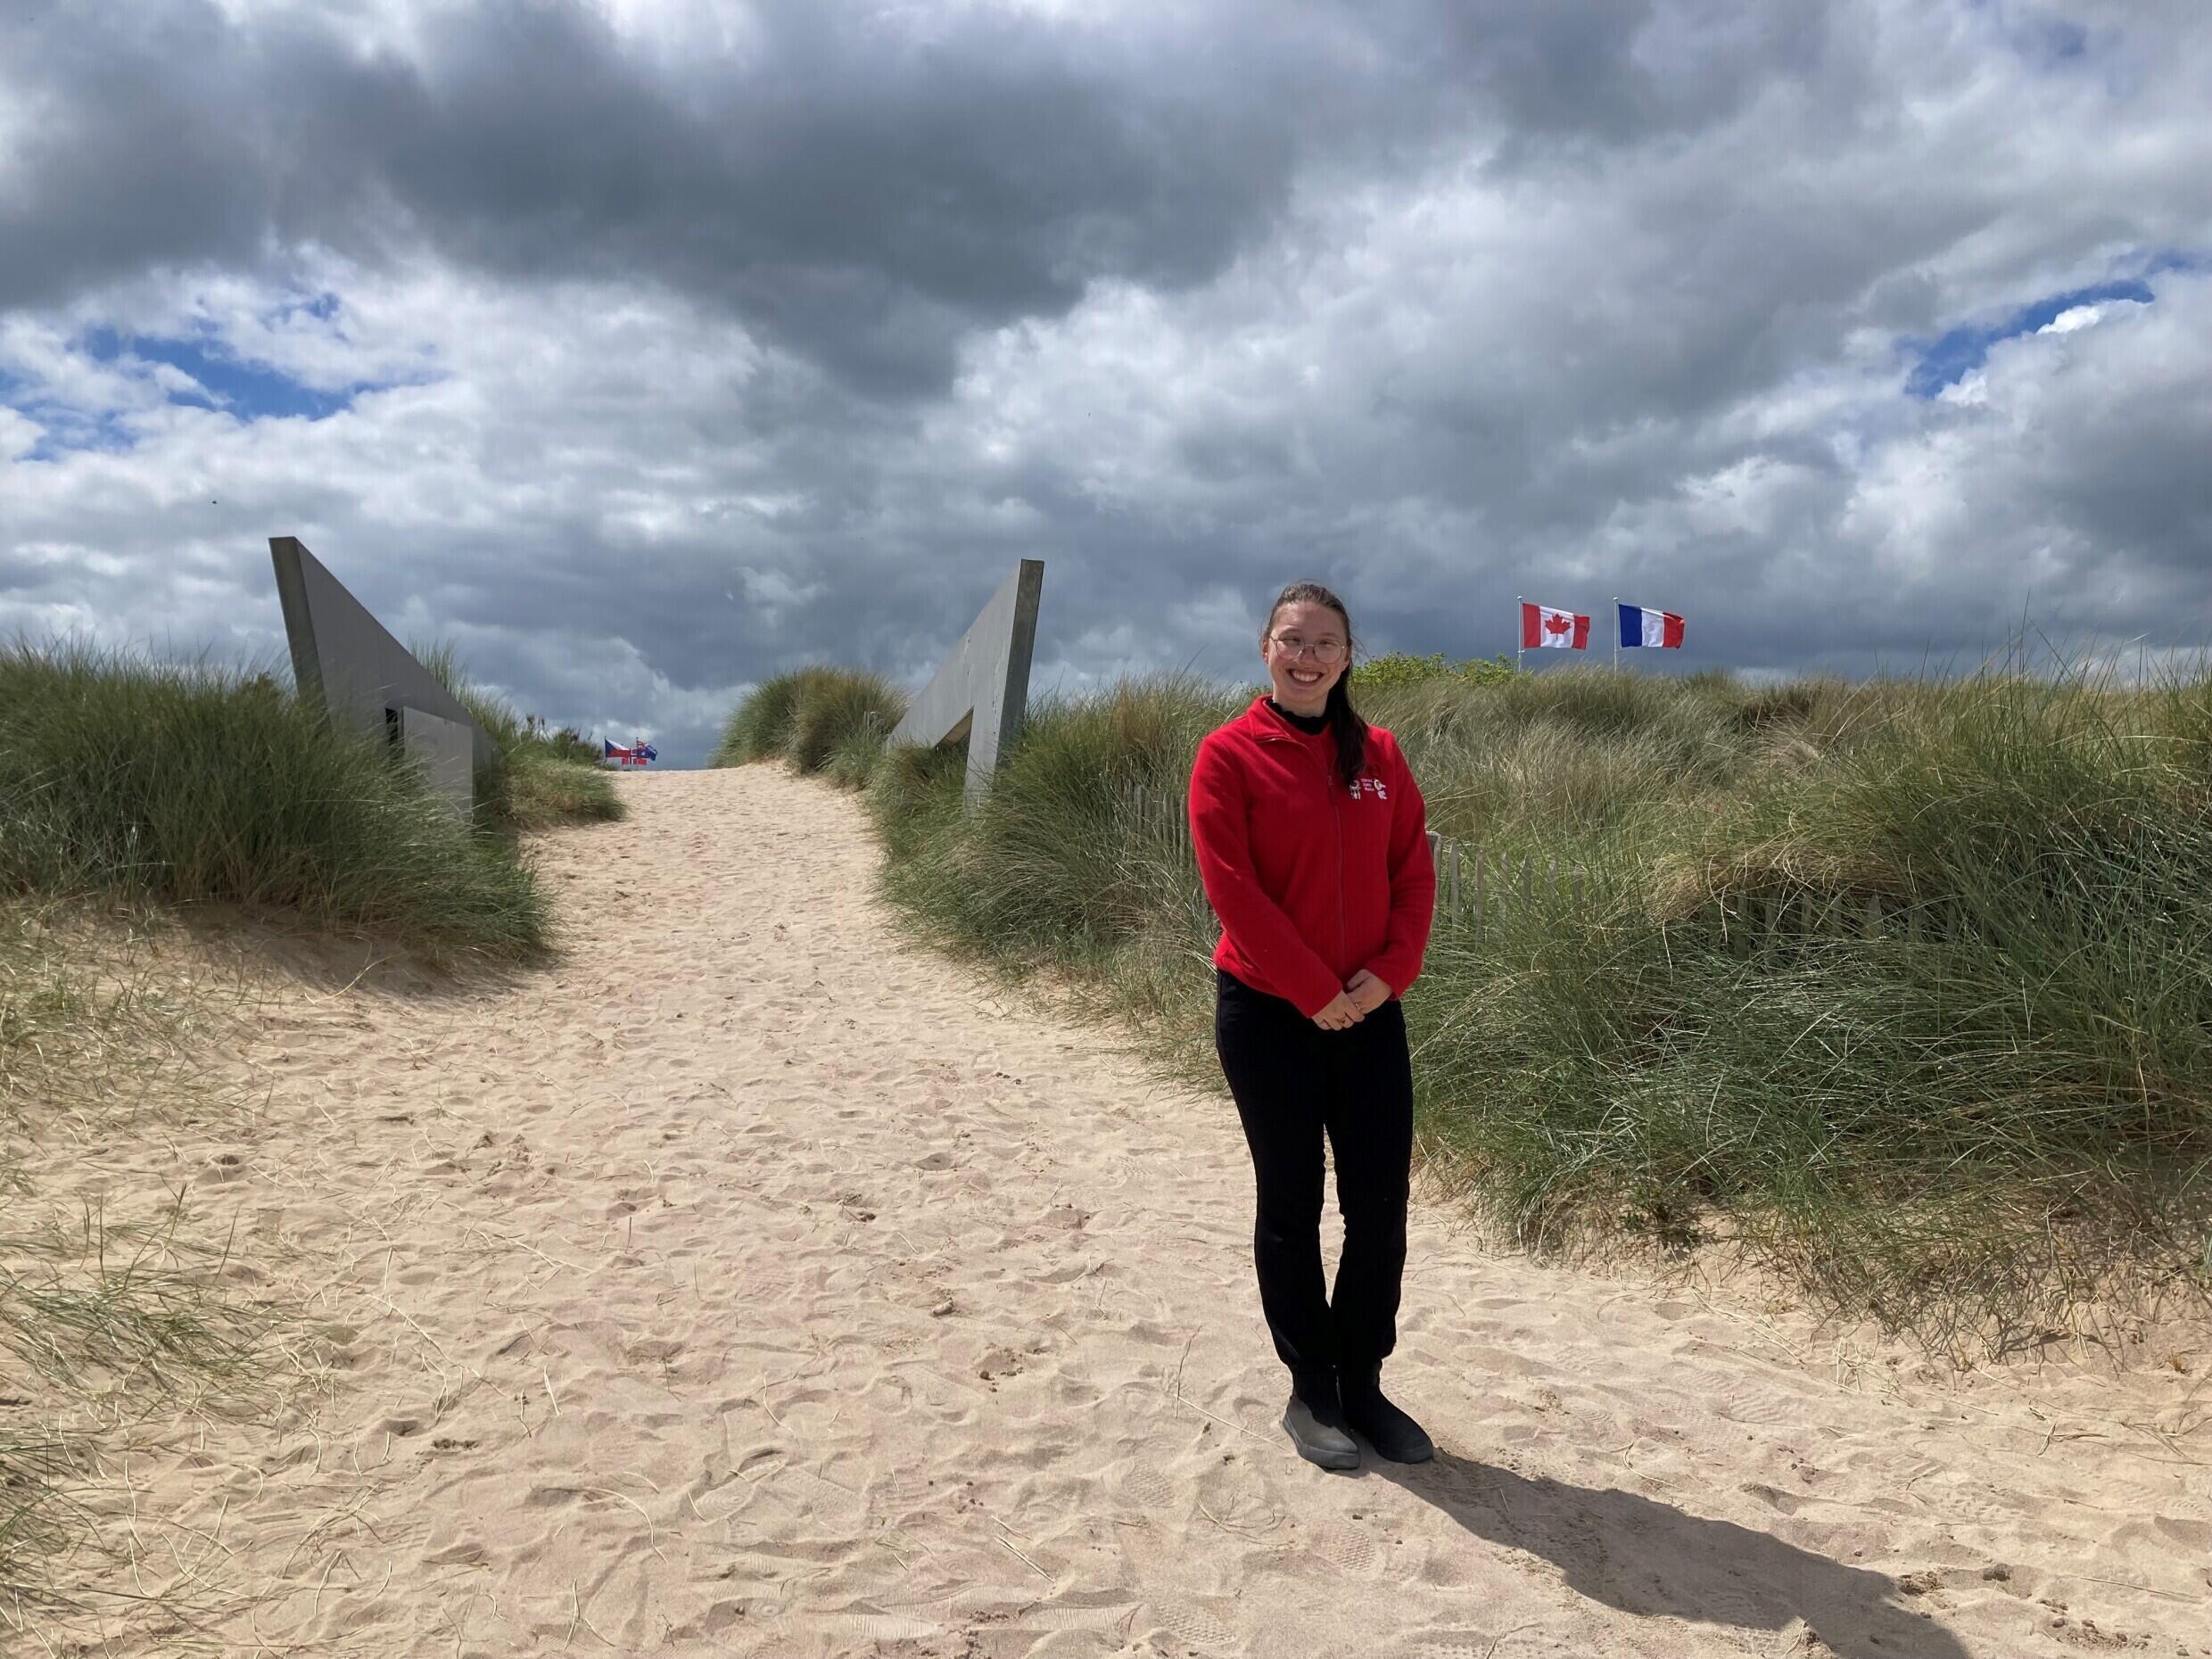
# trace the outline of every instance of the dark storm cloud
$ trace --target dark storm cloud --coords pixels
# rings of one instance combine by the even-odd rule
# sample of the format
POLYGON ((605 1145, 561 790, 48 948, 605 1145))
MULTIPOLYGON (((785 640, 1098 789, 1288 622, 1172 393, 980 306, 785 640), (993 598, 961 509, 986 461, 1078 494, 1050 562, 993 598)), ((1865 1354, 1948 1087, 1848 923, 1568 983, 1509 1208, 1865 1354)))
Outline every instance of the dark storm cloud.
POLYGON ((1580 4, 1530 5, 1520 0, 1456 0, 1451 4, 1400 8, 1390 37, 1409 62, 1432 51, 1448 63, 1473 102, 1494 110, 1511 141, 1504 154, 1508 161, 1572 144, 1617 146, 1712 125, 1737 112, 1747 100, 1780 79, 1803 81, 1829 68, 1836 10, 1817 6, 1746 7, 1729 0, 1586 0, 1580 4))
MULTIPOLYGON (((1823 12, 1701 0, 1608 0, 1539 7, 1497 0, 1384 5, 1221 4, 1181 21, 1138 14, 1129 29, 1070 28, 978 7, 907 28, 898 14, 786 0, 750 7, 751 40, 739 51, 691 57, 643 52, 576 0, 498 0, 430 13, 415 44, 360 46, 336 16, 279 12, 233 25, 210 0, 124 1, 0 21, 6 80, 37 97, 0 214, 0 306, 46 304, 70 291, 156 266, 250 266, 307 240, 360 253, 419 242, 490 271, 524 276, 623 276, 676 284, 879 391, 940 386, 963 334, 1015 317, 1063 312, 1101 276, 1172 287, 1204 281, 1277 219, 1301 164, 1358 169, 1485 153, 1501 168, 1584 143, 1610 146, 1713 126, 1779 80, 1857 82, 1823 12)), ((1716 204, 1679 200, 1654 210, 1729 227, 1716 204)))
POLYGON ((331 20, 283 15, 234 28, 211 5, 59 7, 0 29, 6 79, 39 95, 43 118, 24 133, 0 227, 0 306, 47 304, 70 290, 157 266, 253 263, 308 239, 361 254, 417 242, 487 270, 522 276, 626 276, 666 282, 732 308, 755 326, 879 390, 919 392, 942 384, 962 334, 1015 316, 1063 311, 1101 274, 1175 286, 1208 276, 1279 207, 1294 154, 1282 88, 1178 64, 1173 39, 1132 49, 979 12, 917 40, 880 15, 795 0, 755 8, 757 44, 736 57, 663 64, 629 48, 593 11, 577 4, 502 0, 433 15, 416 52, 354 47, 331 20))

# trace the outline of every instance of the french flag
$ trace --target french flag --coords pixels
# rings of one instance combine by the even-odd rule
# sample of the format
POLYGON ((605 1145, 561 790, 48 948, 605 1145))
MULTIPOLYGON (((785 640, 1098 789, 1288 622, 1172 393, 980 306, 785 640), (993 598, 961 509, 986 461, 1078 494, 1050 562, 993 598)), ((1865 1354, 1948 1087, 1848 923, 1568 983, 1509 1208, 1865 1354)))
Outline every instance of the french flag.
POLYGON ((1522 643, 1524 648, 1553 648, 1587 649, 1590 616, 1523 601, 1522 605, 1522 643))
POLYGON ((1619 644, 1624 648, 1647 647, 1678 648, 1683 646, 1685 623, 1683 617, 1676 614, 1620 603, 1619 607, 1619 644))

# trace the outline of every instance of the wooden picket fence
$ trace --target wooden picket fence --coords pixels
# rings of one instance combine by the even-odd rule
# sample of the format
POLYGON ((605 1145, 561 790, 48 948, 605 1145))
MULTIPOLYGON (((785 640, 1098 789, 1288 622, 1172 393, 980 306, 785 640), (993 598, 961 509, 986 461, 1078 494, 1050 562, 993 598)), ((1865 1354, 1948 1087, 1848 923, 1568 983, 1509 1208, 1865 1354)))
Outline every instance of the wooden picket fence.
POLYGON ((1556 858, 1547 858, 1539 864, 1532 853, 1523 851, 1517 866, 1502 849, 1494 855, 1482 845, 1467 847, 1431 830, 1428 838, 1436 872, 1436 914, 1438 924, 1468 929, 1479 942, 1492 915, 1506 905, 1516 904, 1524 911, 1539 907, 1547 913, 1580 912, 1586 892, 1586 872, 1581 866, 1562 866, 1556 858))
MULTIPOLYGON (((1958 927, 1957 918, 1887 901, 1878 893, 1858 897, 1800 890, 1740 896, 1732 905, 1712 904, 1671 928, 1745 955, 1785 940, 1898 936, 1917 943, 1925 936, 1942 937, 1958 927)), ((1553 915, 1579 913, 1596 895, 1596 883, 1586 868, 1523 851, 1517 856, 1478 844, 1469 846, 1431 831, 1428 837, 1437 875, 1436 925, 1467 931, 1478 944, 1493 920, 1511 907, 1553 915)), ((1184 792, 1136 784, 1128 794, 1127 810, 1144 832, 1167 845, 1179 858, 1194 863, 1184 792)))

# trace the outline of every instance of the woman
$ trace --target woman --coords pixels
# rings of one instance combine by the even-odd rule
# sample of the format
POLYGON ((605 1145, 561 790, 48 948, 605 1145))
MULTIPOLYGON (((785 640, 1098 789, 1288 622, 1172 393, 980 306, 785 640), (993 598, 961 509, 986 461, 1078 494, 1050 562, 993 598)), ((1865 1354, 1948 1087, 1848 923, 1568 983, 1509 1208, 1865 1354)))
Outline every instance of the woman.
POLYGON ((1283 1422, 1300 1454, 1325 1468, 1358 1467, 1357 1430, 1383 1459, 1416 1463, 1433 1455, 1429 1436, 1380 1391, 1379 1366, 1393 1348, 1405 1250, 1412 1118, 1411 1069, 1399 998, 1418 973, 1432 920, 1435 882, 1420 793, 1392 738, 1354 714, 1346 684, 1355 642, 1343 603, 1317 583, 1293 582, 1275 599, 1259 641, 1272 689, 1200 744, 1189 792, 1192 830, 1204 886, 1223 929, 1217 950, 1217 1050, 1250 1149, 1259 1189, 1254 1246, 1263 1312, 1293 1387, 1283 1422), (1333 1299, 1325 1294, 1319 1240, 1325 1132, 1334 1154, 1344 1240, 1333 1299))

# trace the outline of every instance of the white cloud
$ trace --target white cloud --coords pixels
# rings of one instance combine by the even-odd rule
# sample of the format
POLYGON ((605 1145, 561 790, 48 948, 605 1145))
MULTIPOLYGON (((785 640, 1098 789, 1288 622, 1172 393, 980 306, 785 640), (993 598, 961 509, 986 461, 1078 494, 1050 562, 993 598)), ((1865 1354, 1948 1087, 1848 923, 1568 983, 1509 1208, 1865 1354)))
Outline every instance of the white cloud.
POLYGON ((1964 374, 1957 380, 1941 389, 1936 395, 1939 401, 1958 406, 1975 406, 1987 402, 1988 384, 1986 373, 1982 368, 1976 368, 1964 374))
POLYGON ((2068 334, 2095 325, 2105 316, 2105 309, 2102 305, 2086 304, 2068 308, 2061 312, 2049 323, 2035 331, 2040 334, 2068 334))
POLYGON ((1969 405, 1886 447, 1858 481, 1844 530, 1879 567, 1913 571, 1919 582, 1993 619, 2029 607, 2039 623, 2070 637, 2144 634, 2159 649, 2191 646, 2212 523, 2212 491, 2197 463, 2212 442, 2212 275, 2173 275, 2161 278, 2155 304, 2113 308, 2102 326, 2079 334, 2064 354, 2037 349, 2030 336, 1993 346, 1969 405))
POLYGON ((45 437, 44 427, 15 409, 0 406, 0 462, 11 461, 29 455, 45 437))

